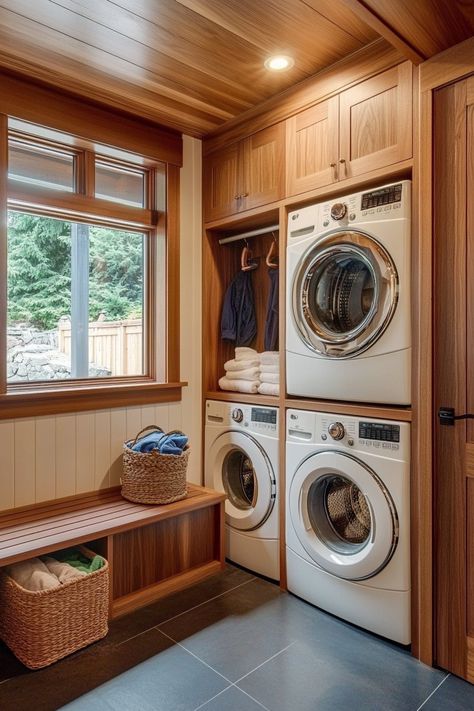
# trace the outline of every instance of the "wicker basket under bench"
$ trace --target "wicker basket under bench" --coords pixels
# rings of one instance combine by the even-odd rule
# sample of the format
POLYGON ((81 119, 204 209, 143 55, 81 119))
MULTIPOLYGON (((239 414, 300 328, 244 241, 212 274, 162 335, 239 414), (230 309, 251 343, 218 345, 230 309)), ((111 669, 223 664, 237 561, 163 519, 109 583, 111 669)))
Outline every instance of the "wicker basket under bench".
MULTIPOLYGON (((104 637, 108 630, 109 580, 109 571, 107 562, 101 568, 83 577, 68 582, 56 588, 38 591, 26 590, 0 569, 0 636, 18 659, 31 669, 37 669, 49 665, 70 654, 104 637)), ((79 549, 85 557, 92 559, 95 554, 81 545, 79 549)))
POLYGON ((79 544, 87 544, 87 548, 103 556, 110 564, 109 617, 116 617, 197 582, 221 570, 224 564, 224 494, 188 483, 188 495, 181 501, 160 506, 135 504, 123 499, 118 488, 106 490, 0 513, 0 567, 79 544))

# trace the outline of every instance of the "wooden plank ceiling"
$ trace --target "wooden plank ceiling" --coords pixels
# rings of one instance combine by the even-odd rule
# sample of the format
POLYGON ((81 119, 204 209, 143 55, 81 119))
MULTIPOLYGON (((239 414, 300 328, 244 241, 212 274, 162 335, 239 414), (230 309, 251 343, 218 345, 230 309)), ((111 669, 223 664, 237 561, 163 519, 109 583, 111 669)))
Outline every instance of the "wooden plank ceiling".
POLYGON ((473 34, 474 28, 473 3, 465 0, 285 0, 0 0, 0 63, 6 70, 25 73, 35 79, 142 116, 192 135, 205 135, 278 93, 316 73, 382 36, 413 61, 419 61, 473 34), (271 54, 290 54, 295 60, 294 67, 283 73, 270 73, 262 64, 271 54))

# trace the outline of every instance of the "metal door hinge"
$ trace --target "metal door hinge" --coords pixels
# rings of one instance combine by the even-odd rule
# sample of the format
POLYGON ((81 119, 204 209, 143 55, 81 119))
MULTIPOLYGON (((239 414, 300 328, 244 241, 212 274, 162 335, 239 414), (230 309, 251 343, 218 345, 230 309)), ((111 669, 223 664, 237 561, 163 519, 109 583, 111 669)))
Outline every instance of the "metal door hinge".
POLYGON ((474 415, 471 414, 455 415, 455 411, 454 408, 444 407, 440 407, 438 411, 438 418, 441 425, 453 426, 457 420, 470 419, 474 419, 474 415))

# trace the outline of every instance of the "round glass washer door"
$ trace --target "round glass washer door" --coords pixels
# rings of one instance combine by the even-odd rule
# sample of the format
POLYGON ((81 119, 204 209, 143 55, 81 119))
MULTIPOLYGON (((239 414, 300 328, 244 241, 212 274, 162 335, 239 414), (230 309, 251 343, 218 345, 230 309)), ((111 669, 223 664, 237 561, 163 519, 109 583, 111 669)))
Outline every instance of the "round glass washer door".
POLYGON ((260 527, 267 519, 273 508, 276 495, 276 481, 271 464, 265 452, 254 438, 242 432, 228 431, 219 436, 210 447, 207 458, 207 466, 212 467, 213 488, 226 494, 227 498, 225 503, 226 523, 235 529, 249 531, 260 527))
POLYGON ((338 577, 349 580, 363 580, 374 576, 387 565, 395 550, 398 540, 398 519, 395 507, 390 495, 377 475, 358 459, 346 454, 334 452, 320 452, 306 459, 297 470, 290 487, 289 502, 291 521, 299 540, 312 560, 324 570, 338 577))
POLYGON ((377 341, 389 324, 395 311, 398 299, 398 275, 393 261, 387 251, 376 239, 362 232, 342 230, 333 232, 310 247, 301 259, 293 281, 293 316, 298 332, 307 346, 319 354, 333 358, 347 358, 356 356, 366 350, 377 341))

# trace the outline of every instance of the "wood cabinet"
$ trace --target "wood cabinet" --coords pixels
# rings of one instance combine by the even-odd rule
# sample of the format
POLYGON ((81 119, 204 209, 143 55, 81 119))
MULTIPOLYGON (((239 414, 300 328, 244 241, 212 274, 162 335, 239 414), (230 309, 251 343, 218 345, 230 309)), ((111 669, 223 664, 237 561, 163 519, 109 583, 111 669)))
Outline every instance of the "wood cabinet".
POLYGON ((204 160, 204 177, 203 184, 205 219, 211 221, 279 200, 284 196, 285 156, 285 141, 284 124, 280 123, 262 130, 240 141, 206 156, 204 160))
POLYGON ((411 63, 407 62, 359 84, 286 120, 287 170, 286 192, 288 197, 376 170, 410 158, 412 154, 412 72, 411 63))
POLYGON ((411 63, 407 62, 356 85, 340 94, 339 159, 339 179, 355 177, 412 157, 412 70, 411 63))

